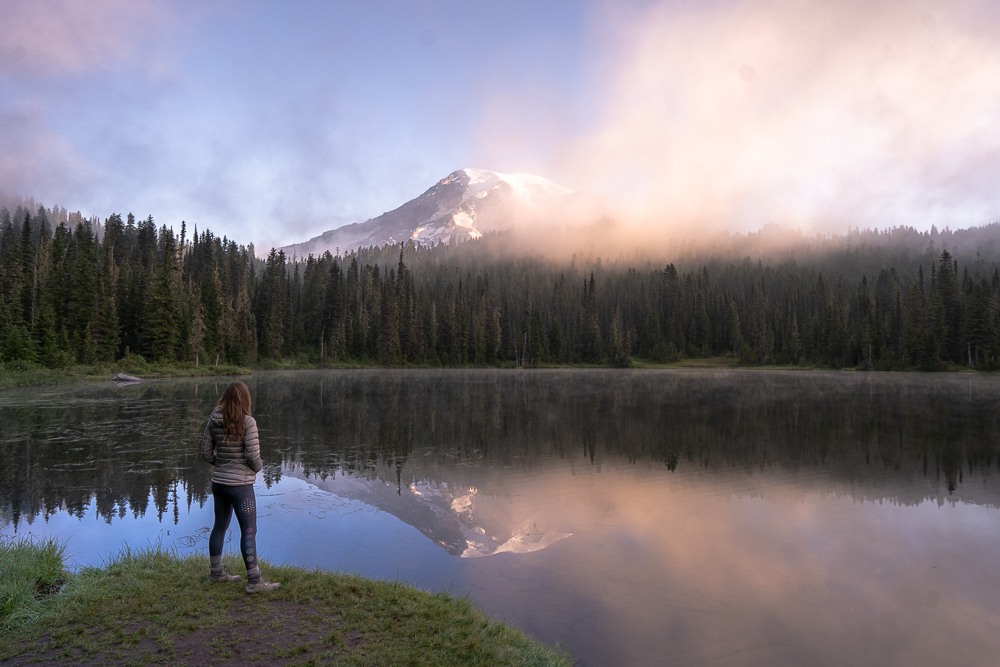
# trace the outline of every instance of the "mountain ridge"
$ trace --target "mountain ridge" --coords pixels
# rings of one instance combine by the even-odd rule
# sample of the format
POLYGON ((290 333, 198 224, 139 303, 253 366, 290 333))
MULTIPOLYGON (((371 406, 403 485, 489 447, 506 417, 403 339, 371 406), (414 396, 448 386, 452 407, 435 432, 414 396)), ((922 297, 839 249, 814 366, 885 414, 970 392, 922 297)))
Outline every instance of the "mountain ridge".
POLYGON ((503 173, 479 168, 464 168, 453 172, 440 180, 419 196, 392 210, 363 222, 351 223, 325 232, 306 241, 279 248, 288 256, 318 256, 328 251, 336 255, 362 248, 411 241, 421 247, 480 238, 486 232, 517 228, 525 229, 534 225, 573 224, 598 218, 604 207, 603 199, 594 195, 577 192, 536 175, 524 173, 503 173))

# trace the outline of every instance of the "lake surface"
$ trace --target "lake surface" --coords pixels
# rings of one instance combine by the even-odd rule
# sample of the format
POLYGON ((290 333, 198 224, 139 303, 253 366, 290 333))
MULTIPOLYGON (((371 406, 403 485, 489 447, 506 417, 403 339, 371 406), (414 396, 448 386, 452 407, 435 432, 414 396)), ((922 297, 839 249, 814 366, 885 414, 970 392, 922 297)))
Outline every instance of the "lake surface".
MULTIPOLYGON (((992 665, 1000 651, 1000 375, 672 370, 356 370, 257 373, 248 380, 261 433, 265 471, 258 477, 259 551, 269 561, 407 582, 425 589, 469 597, 493 617, 520 627, 538 639, 567 647, 583 665, 992 665)), ((124 548, 160 547, 206 555, 211 520, 210 467, 199 460, 198 441, 208 414, 227 381, 197 379, 146 382, 122 387, 107 383, 0 391, 0 536, 54 536, 65 543, 70 567, 98 565, 124 548)), ((238 552, 238 532, 226 548, 238 552)))

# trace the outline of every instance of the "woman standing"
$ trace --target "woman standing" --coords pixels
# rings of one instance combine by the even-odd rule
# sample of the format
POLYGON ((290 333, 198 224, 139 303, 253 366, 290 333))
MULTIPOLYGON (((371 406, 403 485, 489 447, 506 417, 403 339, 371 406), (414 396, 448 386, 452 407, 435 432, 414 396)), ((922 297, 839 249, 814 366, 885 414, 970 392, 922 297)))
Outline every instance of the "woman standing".
POLYGON ((251 396, 248 388, 243 382, 235 381, 228 385, 209 418, 201 442, 202 458, 213 465, 212 486, 215 518, 209 541, 210 564, 210 581, 215 582, 239 581, 240 577, 227 572, 222 562, 223 540, 234 511, 241 531, 240 549, 247 571, 248 582, 245 589, 249 593, 276 590, 281 584, 264 581, 258 566, 256 546, 256 506, 253 485, 262 466, 256 422, 251 415, 251 396))

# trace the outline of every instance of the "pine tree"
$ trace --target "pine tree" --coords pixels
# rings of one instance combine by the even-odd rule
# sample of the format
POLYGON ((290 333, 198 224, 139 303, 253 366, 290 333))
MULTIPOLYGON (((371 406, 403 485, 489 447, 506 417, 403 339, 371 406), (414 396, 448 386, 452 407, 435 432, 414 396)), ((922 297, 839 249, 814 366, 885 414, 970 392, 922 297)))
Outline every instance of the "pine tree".
POLYGON ((937 296, 933 299, 934 309, 931 314, 938 318, 934 323, 935 330, 940 339, 940 349, 939 353, 944 360, 960 363, 964 357, 962 346, 963 318, 962 300, 957 271, 957 264, 949 252, 945 250, 941 252, 938 268, 931 288, 937 296), (935 309, 940 302, 940 313, 935 309))
POLYGON ((971 366, 986 370, 993 370, 1000 360, 1000 323, 998 313, 1000 306, 996 292, 985 277, 973 286, 969 300, 969 343, 969 361, 971 366))
POLYGON ((323 314, 323 331, 326 332, 324 340, 328 341, 328 354, 333 361, 337 361, 347 358, 348 325, 349 321, 346 312, 344 291, 345 287, 344 275, 339 261, 331 258, 331 263, 328 273, 325 304, 323 314))
POLYGON ((231 327, 227 348, 227 358, 235 363, 252 363, 256 361, 258 346, 257 329, 252 306, 252 293, 253 273, 249 251, 238 251, 233 244, 230 250, 231 258, 237 281, 234 288, 231 327))
POLYGON ((389 277, 381 284, 381 306, 379 310, 378 339, 378 358, 381 364, 399 364, 402 360, 400 336, 400 313, 398 296, 396 292, 396 277, 394 271, 390 271, 389 277))
POLYGON ((98 277, 97 249, 96 240, 90 226, 79 222, 74 231, 70 247, 69 258, 71 280, 69 287, 66 327, 77 361, 84 363, 93 363, 96 359, 96 345, 94 340, 93 325, 97 315, 98 277))
POLYGON ((262 356, 273 359, 280 359, 285 345, 285 316, 287 292, 286 287, 287 278, 284 252, 272 249, 267 258, 263 276, 258 288, 255 310, 259 351, 262 356))
POLYGON ((582 345, 581 358, 584 362, 593 363, 599 363, 602 355, 602 341, 596 291, 595 275, 591 271, 589 281, 585 281, 583 296, 584 300, 582 314, 581 329, 582 333, 581 340, 582 345))
POLYGON ((611 357, 610 361, 613 366, 624 368, 631 366, 632 361, 630 337, 620 309, 616 308, 612 316, 611 327, 611 357))
POLYGON ((159 264, 156 268, 145 301, 142 350, 158 361, 176 361, 181 340, 180 318, 182 309, 180 299, 181 282, 176 241, 171 230, 164 228, 159 232, 162 243, 162 253, 159 264))

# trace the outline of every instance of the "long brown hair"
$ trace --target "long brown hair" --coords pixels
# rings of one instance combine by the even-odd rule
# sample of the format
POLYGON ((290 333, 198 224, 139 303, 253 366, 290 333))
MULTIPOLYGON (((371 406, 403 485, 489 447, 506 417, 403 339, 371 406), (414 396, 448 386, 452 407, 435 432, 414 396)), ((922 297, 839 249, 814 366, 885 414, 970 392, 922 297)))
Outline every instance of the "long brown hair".
POLYGON ((240 381, 233 381, 225 389, 218 403, 218 407, 223 419, 223 425, 227 441, 232 436, 237 440, 242 440, 244 433, 244 416, 251 416, 251 397, 247 385, 240 381))

